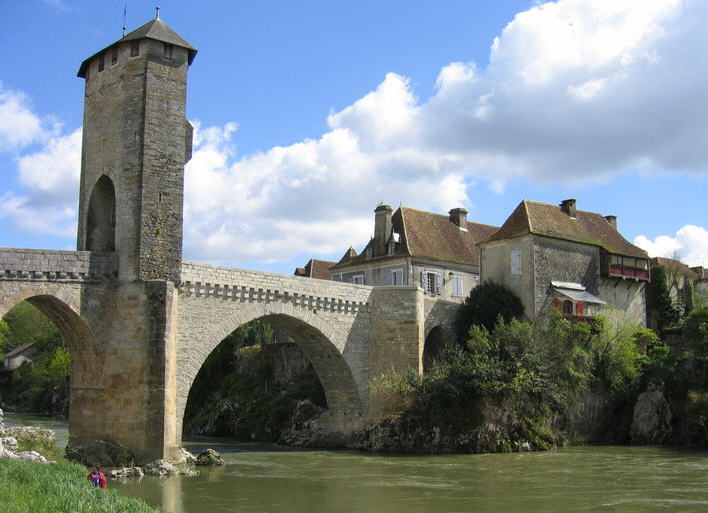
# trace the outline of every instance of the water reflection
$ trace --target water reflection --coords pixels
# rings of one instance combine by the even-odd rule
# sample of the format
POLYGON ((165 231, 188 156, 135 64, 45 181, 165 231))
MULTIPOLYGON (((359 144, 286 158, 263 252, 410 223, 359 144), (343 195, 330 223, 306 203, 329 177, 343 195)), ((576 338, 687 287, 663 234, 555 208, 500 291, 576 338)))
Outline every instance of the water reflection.
POLYGON ((300 513, 309 512, 365 513, 452 513, 473 511, 477 513, 564 513, 600 511, 618 513, 670 512, 695 513, 708 511, 708 452, 651 447, 578 447, 541 453, 480 455, 411 456, 405 455, 374 455, 345 451, 320 451, 284 448, 266 444, 236 443, 221 439, 198 438, 186 441, 189 450, 196 453, 210 446, 222 453, 227 466, 202 469, 200 476, 160 478, 147 476, 143 479, 108 483, 127 495, 140 498, 173 513, 300 513))
MULTIPOLYGON (((498 513, 540 512, 555 513, 596 511, 629 512, 673 511, 702 513, 708 509, 708 452, 636 447, 581 447, 531 454, 417 456, 370 455, 352 452, 295 450, 246 444, 226 444, 215 439, 214 444, 229 464, 225 467, 205 469, 201 476, 181 479, 182 503, 173 508, 165 502, 156 503, 175 513, 265 512, 309 512, 313 511, 411 513, 493 512, 498 513)), ((152 478, 137 485, 126 484, 122 491, 130 495, 148 499, 148 488, 164 486, 160 479, 152 478)))

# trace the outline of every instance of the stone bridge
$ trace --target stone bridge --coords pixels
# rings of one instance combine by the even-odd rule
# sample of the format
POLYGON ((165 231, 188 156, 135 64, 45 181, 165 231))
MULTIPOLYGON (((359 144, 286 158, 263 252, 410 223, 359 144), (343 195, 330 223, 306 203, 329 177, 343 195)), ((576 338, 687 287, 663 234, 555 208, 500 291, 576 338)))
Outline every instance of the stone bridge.
POLYGON ((186 262, 182 261, 184 166, 192 156, 192 128, 185 118, 187 71, 198 51, 157 18, 83 61, 77 75, 85 80, 83 134, 76 252, 0 248, 0 317, 23 299, 40 308, 60 329, 72 357, 69 422, 72 445, 79 446, 96 439, 112 439, 130 446, 140 462, 170 456, 180 447, 183 415, 190 387, 206 358, 231 331, 257 318, 285 331, 310 359, 323 386, 329 410, 321 419, 322 428, 333 432, 354 430, 386 413, 370 390, 370 380, 385 371, 421 370, 426 337, 431 332, 436 340, 450 323, 457 304, 436 300, 414 287, 371 287, 186 262))
POLYGON ((325 391, 329 410, 319 419, 324 431, 343 432, 355 430, 386 413, 370 392, 370 379, 384 372, 416 369, 422 373, 422 357, 427 335, 437 327, 448 330, 456 305, 428 297, 418 287, 374 287, 224 267, 185 261, 181 267, 181 282, 176 286, 164 281, 122 282, 118 277, 118 265, 115 252, 61 251, 0 248, 0 317, 24 299, 37 307, 59 328, 72 356, 69 422, 73 445, 81 445, 96 439, 110 438, 130 446, 142 461, 172 455, 181 442, 182 420, 190 387, 206 358, 234 329, 259 318, 286 332, 310 359, 325 391))

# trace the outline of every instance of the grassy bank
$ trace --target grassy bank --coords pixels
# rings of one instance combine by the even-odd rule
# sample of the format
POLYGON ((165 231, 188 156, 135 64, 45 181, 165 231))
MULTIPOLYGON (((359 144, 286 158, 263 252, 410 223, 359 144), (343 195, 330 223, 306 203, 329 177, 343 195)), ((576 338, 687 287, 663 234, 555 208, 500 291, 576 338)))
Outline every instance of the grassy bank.
POLYGON ((115 490, 93 488, 87 480, 88 471, 85 467, 64 460, 55 465, 44 465, 26 461, 0 458, 0 510, 4 513, 158 513, 163 510, 151 507, 140 501, 120 496, 115 490))

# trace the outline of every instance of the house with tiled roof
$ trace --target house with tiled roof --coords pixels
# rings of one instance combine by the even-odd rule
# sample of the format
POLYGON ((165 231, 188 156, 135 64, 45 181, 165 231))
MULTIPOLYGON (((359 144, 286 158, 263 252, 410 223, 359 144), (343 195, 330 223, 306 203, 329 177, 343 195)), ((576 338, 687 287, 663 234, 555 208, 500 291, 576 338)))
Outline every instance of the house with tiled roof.
POLYGON ((626 311, 638 325, 644 325, 646 318, 645 284, 649 281, 649 257, 645 251, 625 240, 617 230, 617 217, 576 209, 576 200, 568 199, 559 206, 523 200, 498 231, 478 243, 480 250, 481 278, 505 284, 519 295, 529 318, 556 307, 566 314, 587 316, 596 314, 608 306, 626 311))
POLYGON ((316 259, 310 259, 304 267, 297 267, 293 274, 296 276, 320 279, 327 280, 331 280, 331 273, 329 269, 336 262, 316 259))
POLYGON ((333 280, 379 286, 419 286, 429 295, 460 302, 468 295, 471 289, 479 283, 479 255, 476 243, 494 233, 499 227, 467 221, 467 211, 463 208, 452 209, 447 216, 401 206, 394 212, 390 206, 381 204, 374 211, 374 235, 360 254, 350 247, 337 264, 330 268, 333 280))

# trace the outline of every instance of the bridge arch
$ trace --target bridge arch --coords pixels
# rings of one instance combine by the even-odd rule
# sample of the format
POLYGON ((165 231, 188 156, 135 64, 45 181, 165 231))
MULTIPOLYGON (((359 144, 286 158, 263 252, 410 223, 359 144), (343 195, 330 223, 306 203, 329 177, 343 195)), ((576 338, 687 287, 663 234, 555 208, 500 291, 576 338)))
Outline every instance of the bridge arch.
POLYGON ((329 324, 312 311, 298 311, 289 304, 272 303, 264 304, 241 305, 239 309, 224 316, 206 330, 205 326, 209 325, 209 319, 203 319, 196 329, 180 331, 179 340, 177 392, 177 433, 180 433, 188 395, 195 378, 207 358, 228 335, 238 328, 254 320, 261 320, 285 332, 310 360, 324 390, 329 410, 327 418, 336 418, 337 423, 357 423, 361 421, 362 411, 362 400, 351 369, 343 353, 345 340, 331 328, 329 324))
POLYGON ((54 295, 31 288, 26 288, 14 295, 11 302, 6 302, 0 305, 0 318, 21 302, 26 301, 34 306, 56 326, 62 337, 71 357, 69 396, 69 430, 72 436, 85 437, 97 437, 103 434, 105 427, 101 419, 94 415, 94 409, 99 411, 103 400, 104 381, 103 370, 104 354, 93 331, 79 313, 78 305, 73 302, 76 298, 69 287, 58 289, 59 295, 54 295))
POLYGON ((440 356, 445 348, 454 343, 454 333, 449 327, 439 324, 428 329, 425 339, 422 355, 422 360, 423 372, 430 371, 437 357, 440 356))

